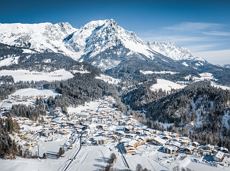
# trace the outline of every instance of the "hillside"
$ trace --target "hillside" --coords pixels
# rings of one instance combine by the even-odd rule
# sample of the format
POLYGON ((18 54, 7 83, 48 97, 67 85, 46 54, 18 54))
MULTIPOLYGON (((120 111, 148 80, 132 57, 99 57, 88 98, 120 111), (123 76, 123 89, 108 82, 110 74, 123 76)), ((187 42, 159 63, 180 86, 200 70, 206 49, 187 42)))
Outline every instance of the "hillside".
MULTIPOLYGON (((230 91, 217 88, 213 87, 209 82, 199 82, 190 85, 183 89, 177 92, 173 93, 158 100, 149 103, 145 106, 146 112, 147 122, 153 127, 161 127, 160 125, 168 124, 172 124, 169 128, 165 128, 171 130, 178 131, 186 135, 188 135, 193 139, 203 143, 210 143, 215 145, 224 146, 229 148, 230 122, 230 118, 229 114, 230 110, 230 91)), ((162 129, 165 129, 163 126, 162 125, 162 129)))

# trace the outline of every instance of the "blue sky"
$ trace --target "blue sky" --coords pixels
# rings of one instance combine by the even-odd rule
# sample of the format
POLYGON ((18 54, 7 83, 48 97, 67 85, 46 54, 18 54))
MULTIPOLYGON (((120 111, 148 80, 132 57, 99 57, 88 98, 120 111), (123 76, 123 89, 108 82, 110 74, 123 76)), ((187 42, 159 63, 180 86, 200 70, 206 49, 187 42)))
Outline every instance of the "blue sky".
POLYGON ((118 24, 129 30, 136 32, 138 36, 146 40, 152 41, 156 40, 161 41, 173 41, 177 44, 189 48, 195 55, 203 57, 211 62, 221 64, 230 63, 230 1, 226 0, 141 0, 69 0, 41 0, 37 1, 31 0, 1 0, 0 11, 0 23, 7 23, 18 22, 22 23, 54 22, 69 22, 75 27, 79 27, 92 20, 112 18, 116 20, 118 24))

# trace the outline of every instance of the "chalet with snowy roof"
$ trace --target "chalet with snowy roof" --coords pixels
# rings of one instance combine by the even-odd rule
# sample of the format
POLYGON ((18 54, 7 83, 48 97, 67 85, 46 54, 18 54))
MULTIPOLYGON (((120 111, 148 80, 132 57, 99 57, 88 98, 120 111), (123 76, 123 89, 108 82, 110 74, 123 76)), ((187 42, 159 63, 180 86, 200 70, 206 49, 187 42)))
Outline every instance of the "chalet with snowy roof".
POLYGON ((200 145, 198 142, 192 142, 192 146, 197 147, 200 145))
POLYGON ((185 146, 180 149, 186 154, 191 154, 189 155, 193 154, 193 152, 195 148, 196 147, 189 145, 191 146, 185 146))
POLYGON ((219 151, 214 155, 214 160, 218 162, 220 162, 224 159, 224 155, 225 156, 223 152, 219 151))
POLYGON ((153 137, 151 141, 153 143, 157 145, 161 145, 161 146, 166 144, 167 141, 158 136, 154 137, 153 137))
POLYGON ((225 152, 223 153, 228 153, 229 151, 227 148, 223 147, 217 147, 217 150, 220 151, 225 152))
POLYGON ((163 152, 164 152, 168 154, 176 154, 178 152, 179 148, 175 146, 171 145, 167 145, 163 146, 163 152))

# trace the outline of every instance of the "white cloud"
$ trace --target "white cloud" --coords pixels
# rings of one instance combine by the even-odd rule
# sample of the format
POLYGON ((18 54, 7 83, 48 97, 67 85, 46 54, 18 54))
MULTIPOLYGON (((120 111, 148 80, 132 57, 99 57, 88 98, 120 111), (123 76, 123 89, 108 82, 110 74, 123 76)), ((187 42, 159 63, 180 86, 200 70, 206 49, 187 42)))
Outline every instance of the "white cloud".
POLYGON ((183 35, 174 35, 170 34, 170 35, 166 33, 164 34, 158 33, 160 34, 154 35, 156 34, 152 35, 150 34, 148 35, 146 34, 142 36, 143 39, 149 41, 170 41, 180 43, 194 42, 201 41, 208 41, 208 38, 199 36, 191 36, 187 35, 189 36, 183 35))
POLYGON ((230 32, 222 31, 209 31, 207 32, 203 32, 203 34, 213 36, 230 36, 230 32))
POLYGON ((199 30, 216 29, 219 29, 223 27, 224 25, 218 23, 214 23, 198 22, 184 22, 170 26, 166 27, 163 27, 168 30, 179 31, 192 31, 190 30, 194 31, 199 30))
POLYGON ((189 49, 193 52, 197 52, 208 51, 208 50, 216 48, 216 46, 219 44, 213 43, 207 43, 205 44, 196 44, 188 45, 185 47, 189 49))

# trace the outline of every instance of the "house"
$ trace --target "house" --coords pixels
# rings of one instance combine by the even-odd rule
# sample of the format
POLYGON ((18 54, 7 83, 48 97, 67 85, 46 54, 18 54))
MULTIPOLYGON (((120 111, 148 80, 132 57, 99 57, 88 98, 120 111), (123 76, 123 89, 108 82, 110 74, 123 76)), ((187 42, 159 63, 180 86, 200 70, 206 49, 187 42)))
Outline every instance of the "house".
POLYGON ((105 137, 101 136, 96 136, 98 137, 94 137, 94 140, 95 144, 99 145, 103 145, 103 144, 107 143, 107 141, 105 137))
POLYGON ((171 141, 167 143, 167 144, 178 147, 179 149, 181 147, 181 143, 177 141, 173 140, 175 141, 171 141))
POLYGON ((138 146, 142 145, 146 143, 146 139, 142 137, 138 137, 137 142, 138 140, 138 146))
POLYGON ((194 146, 187 146, 183 148, 183 149, 186 154, 192 154, 195 148, 194 146))
POLYGON ((199 146, 197 150, 197 151, 199 154, 204 156, 205 155, 211 155, 212 153, 212 148, 211 150, 210 146, 205 145, 203 146, 199 146))
POLYGON ((198 142, 192 142, 192 146, 197 147, 200 145, 198 142))
POLYGON ((54 131, 52 130, 45 129, 40 132, 38 132, 40 136, 48 137, 54 134, 54 131))
POLYGON ((157 136, 153 138, 152 137, 152 142, 157 145, 162 145, 166 144, 167 141, 163 139, 158 136, 157 136))
POLYGON ((173 138, 172 137, 168 135, 163 136, 161 138, 165 140, 169 140, 173 138))
POLYGON ((126 153, 129 154, 133 155, 136 154, 136 149, 132 146, 129 145, 125 147, 126 153))
POLYGON ((190 142, 189 138, 185 137, 181 137, 180 140, 179 140, 182 145, 188 145, 190 142))
POLYGON ((163 147, 163 151, 168 154, 176 154, 178 152, 179 148, 175 146, 171 145, 166 145, 163 147))
POLYGON ((218 147, 218 150, 224 152, 224 153, 228 153, 229 151, 227 148, 223 147, 218 147))
POLYGON ((129 146, 136 148, 139 144, 140 143, 136 140, 132 140, 128 143, 128 147, 129 146))
POLYGON ((136 153, 136 148, 139 144, 140 143, 136 140, 131 140, 131 141, 124 143, 126 153, 131 154, 132 154, 132 155, 136 153))
POLYGON ((220 162, 224 159, 224 153, 220 151, 219 151, 215 154, 214 159, 215 161, 220 162))

